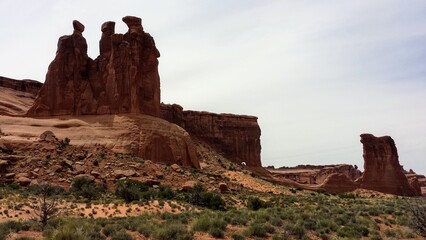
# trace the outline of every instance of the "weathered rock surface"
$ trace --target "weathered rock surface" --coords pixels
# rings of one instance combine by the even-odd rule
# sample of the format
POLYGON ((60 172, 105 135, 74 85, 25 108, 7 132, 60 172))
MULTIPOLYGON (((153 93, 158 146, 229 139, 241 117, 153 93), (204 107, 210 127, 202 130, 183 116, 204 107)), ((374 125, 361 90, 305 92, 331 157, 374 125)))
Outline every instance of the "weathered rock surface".
POLYGON ((399 162, 397 150, 393 139, 390 136, 376 137, 371 134, 361 134, 361 142, 363 146, 364 168, 365 170, 362 177, 357 180, 357 182, 360 188, 368 189, 391 194, 406 196, 415 196, 419 195, 420 189, 415 189, 410 184, 399 162))
POLYGON ((350 180, 354 181, 362 175, 362 172, 355 166, 347 164, 341 164, 337 165, 299 165, 295 167, 283 167, 276 169, 271 168, 267 168, 275 177, 289 179, 302 184, 321 184, 326 180, 329 175, 334 174, 343 174, 347 176, 350 180))
POLYGON ((63 36, 59 38, 56 56, 52 63, 50 64, 45 83, 41 89, 33 105, 26 114, 34 116, 73 115, 102 114, 141 113, 156 116, 160 116, 160 86, 157 59, 160 55, 151 36, 143 31, 140 18, 128 16, 122 19, 130 29, 124 34, 115 34, 113 21, 104 23, 101 28, 102 34, 100 42, 100 56, 94 60, 90 59, 87 54, 87 43, 82 34, 84 30, 84 25, 77 21, 73 21, 74 30, 72 35, 63 36))
MULTIPOLYGON (((118 153, 132 153, 136 156, 151 160, 154 162, 161 162, 171 164, 176 164, 200 168, 194 144, 189 135, 185 130, 178 126, 162 119, 146 115, 105 115, 101 116, 93 115, 88 116, 64 116, 59 119, 39 119, 19 117, 0 116, 0 124, 3 130, 8 133, 8 136, 2 136, 2 141, 6 141, 11 148, 22 151, 30 151, 44 149, 51 145, 48 141, 38 141, 40 135, 44 132, 53 129, 56 136, 61 140, 66 137, 70 139, 72 145, 83 146, 102 146, 118 153)), ((74 159, 81 159, 89 158, 85 154, 77 154, 74 159)), ((55 152, 57 149, 57 143, 54 146, 49 152, 55 152)), ((78 164, 74 164, 73 167, 78 172, 78 164)))
POLYGON ((339 173, 333 173, 327 176, 327 177, 321 185, 320 183, 319 189, 323 189, 328 192, 335 193, 350 192, 356 189, 357 185, 350 179, 349 179, 347 175, 339 173))
POLYGON ((260 140, 261 131, 257 121, 257 117, 240 115, 226 114, 218 114, 206 112, 188 111, 184 111, 181 106, 175 104, 173 105, 162 105, 161 108, 163 118, 182 127, 193 136, 206 142, 216 150, 221 153, 230 160, 238 164, 245 162, 247 166, 254 167, 261 167, 260 153, 261 149, 260 140))
POLYGON ((9 115, 13 116, 20 115, 24 115, 27 111, 32 105, 40 88, 41 88, 43 84, 39 82, 31 80, 16 80, 0 76, 0 115, 9 115))

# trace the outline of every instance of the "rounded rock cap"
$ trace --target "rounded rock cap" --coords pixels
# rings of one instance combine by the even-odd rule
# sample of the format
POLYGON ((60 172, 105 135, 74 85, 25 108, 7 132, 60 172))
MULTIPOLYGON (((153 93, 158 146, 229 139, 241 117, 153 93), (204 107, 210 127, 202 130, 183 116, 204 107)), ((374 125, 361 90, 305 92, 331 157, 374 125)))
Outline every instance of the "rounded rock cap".
POLYGON ((73 27, 75 31, 82 32, 85 30, 85 27, 82 23, 77 20, 73 20, 73 27))
POLYGON ((133 16, 126 16, 122 18, 122 20, 129 28, 140 27, 141 27, 142 22, 141 18, 133 16))

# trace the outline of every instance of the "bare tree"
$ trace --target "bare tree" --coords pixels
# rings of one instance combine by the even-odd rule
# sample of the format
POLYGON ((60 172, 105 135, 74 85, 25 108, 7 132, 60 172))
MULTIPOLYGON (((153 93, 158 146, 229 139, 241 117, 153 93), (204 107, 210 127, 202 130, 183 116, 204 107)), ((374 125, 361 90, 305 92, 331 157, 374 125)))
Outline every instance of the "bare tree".
POLYGON ((422 236, 426 238, 426 198, 422 197, 418 197, 420 198, 414 198, 410 199, 407 203, 407 208, 408 210, 411 214, 411 224, 410 224, 413 229, 422 236))
POLYGON ((58 204, 59 206, 58 191, 54 187, 47 183, 40 183, 36 188, 38 195, 37 203, 32 205, 33 211, 34 220, 40 223, 42 231, 45 228, 49 220, 57 216, 59 213, 58 204))

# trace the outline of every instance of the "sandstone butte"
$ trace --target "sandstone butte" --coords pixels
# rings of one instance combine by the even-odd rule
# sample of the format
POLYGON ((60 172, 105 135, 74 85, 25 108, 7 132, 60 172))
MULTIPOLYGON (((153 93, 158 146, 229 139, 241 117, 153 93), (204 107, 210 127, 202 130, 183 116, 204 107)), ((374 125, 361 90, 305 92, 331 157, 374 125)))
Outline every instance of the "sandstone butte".
POLYGON ((362 176, 356 182, 360 188, 368 189, 391 194, 407 196, 417 196, 421 195, 421 191, 417 181, 415 180, 410 184, 400 164, 396 146, 394 141, 390 136, 376 137, 371 134, 361 134, 361 143, 363 144, 364 172, 362 176))
POLYGON ((110 21, 104 23, 101 27, 102 35, 99 43, 100 55, 94 60, 87 56, 87 44, 83 34, 85 26, 77 20, 73 21, 73 33, 59 38, 56 56, 49 66, 45 82, 41 88, 33 104, 26 115, 30 117, 68 116, 81 117, 88 115, 107 115, 140 114, 153 116, 149 119, 156 128, 160 125, 164 128, 153 131, 144 131, 138 145, 136 153, 144 158, 165 162, 187 164, 199 168, 191 138, 181 135, 175 135, 189 133, 193 139, 204 141, 217 151, 238 164, 244 162, 250 167, 261 167, 260 152, 260 128, 257 122, 257 117, 192 111, 183 111, 182 107, 176 104, 168 105, 160 104, 160 82, 158 67, 160 54, 151 35, 145 32, 140 17, 127 16, 122 19, 129 29, 127 33, 123 34, 115 33, 115 23, 110 21), (180 138, 184 140, 187 144, 178 156, 174 153, 180 138), (182 132, 168 130, 176 128, 165 123, 156 124, 164 119, 186 130, 182 132), (146 136, 151 132, 156 132, 151 136, 146 136), (175 134, 170 137, 170 131, 175 134))

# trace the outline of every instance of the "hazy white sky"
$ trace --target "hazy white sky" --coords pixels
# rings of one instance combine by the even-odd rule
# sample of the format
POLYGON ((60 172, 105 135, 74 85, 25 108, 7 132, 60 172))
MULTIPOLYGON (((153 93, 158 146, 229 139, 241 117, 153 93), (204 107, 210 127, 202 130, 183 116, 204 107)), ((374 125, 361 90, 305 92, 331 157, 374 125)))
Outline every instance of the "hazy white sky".
POLYGON ((160 66, 162 101, 166 103, 179 103, 186 109, 254 115, 258 116, 262 132, 262 165, 291 166, 299 164, 322 164, 345 163, 356 164, 362 169, 363 164, 362 151, 359 134, 368 132, 377 136, 391 135, 397 144, 401 164, 420 173, 426 174, 426 2, 422 0, 399 1, 393 0, 330 0, 258 1, 246 0, 234 1, 218 0, 130 1, 0 0, 2 37, 0 47, 0 75, 17 79, 29 78, 44 81, 48 65, 54 59, 57 41, 60 36, 72 33, 72 19, 79 19, 86 27, 84 34, 89 46, 89 56, 95 58, 99 53, 98 44, 101 35, 100 26, 104 21, 116 21, 116 32, 125 33, 127 29, 121 18, 127 15, 141 16, 145 31, 153 36, 161 53, 160 66))

